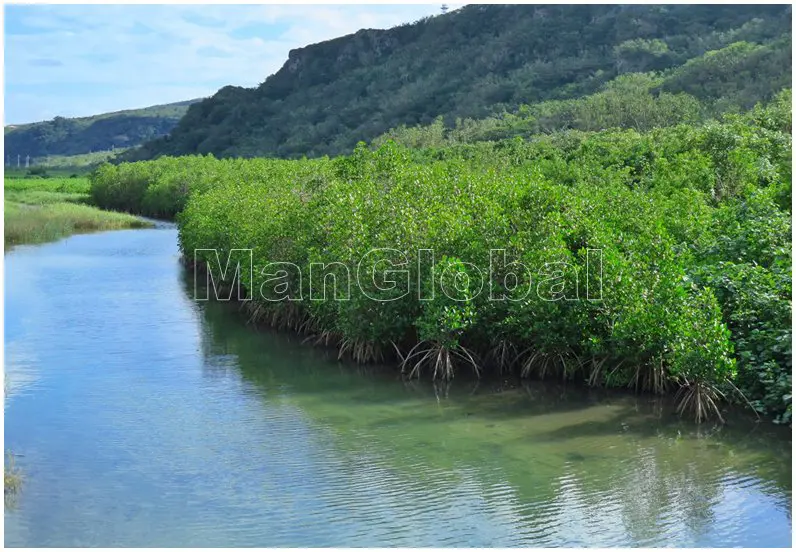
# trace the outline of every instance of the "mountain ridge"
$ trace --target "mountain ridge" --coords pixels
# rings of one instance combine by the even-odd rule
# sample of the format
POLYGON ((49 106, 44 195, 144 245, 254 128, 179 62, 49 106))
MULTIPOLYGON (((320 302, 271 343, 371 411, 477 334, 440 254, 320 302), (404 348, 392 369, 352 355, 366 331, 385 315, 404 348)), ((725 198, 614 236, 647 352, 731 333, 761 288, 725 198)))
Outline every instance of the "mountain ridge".
MULTIPOLYGON (((720 50, 740 41, 762 46, 786 37, 790 44, 790 6, 712 6, 476 5, 384 30, 364 29, 349 35, 291 50, 284 65, 256 88, 226 87, 190 108, 169 136, 158 138, 124 155, 129 159, 146 159, 162 155, 211 154, 222 157, 241 156, 314 157, 348 152, 359 140, 368 141, 399 125, 428 124, 441 115, 449 126, 458 118, 488 117, 498 111, 550 100, 566 100, 594 94, 615 78, 629 72, 669 71, 713 50, 720 50)), ((751 91, 734 109, 746 109, 757 101, 770 99, 778 90, 751 91)), ((774 70, 790 74, 790 53, 783 44, 775 59, 785 59, 787 67, 774 70)))
POLYGON ((17 157, 17 155, 38 158, 50 155, 76 155, 139 145, 145 141, 165 135, 170 132, 192 104, 201 101, 201 98, 139 108, 122 110, 83 117, 55 117, 51 120, 4 126, 5 156, 17 157))

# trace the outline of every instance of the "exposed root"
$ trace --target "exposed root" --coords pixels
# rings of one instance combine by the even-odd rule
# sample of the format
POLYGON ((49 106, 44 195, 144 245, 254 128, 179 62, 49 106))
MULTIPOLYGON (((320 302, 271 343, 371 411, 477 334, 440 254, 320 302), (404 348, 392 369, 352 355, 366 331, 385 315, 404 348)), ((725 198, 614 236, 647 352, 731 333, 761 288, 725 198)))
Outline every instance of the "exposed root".
POLYGON ((491 364, 497 367, 498 374, 502 375, 509 372, 516 358, 516 348, 512 342, 501 338, 493 348, 489 350, 485 358, 487 364, 491 364))
POLYGON ((303 339, 301 343, 310 343, 316 346, 324 346, 329 347, 338 345, 343 339, 341 333, 331 330, 326 330, 316 334, 310 335, 303 339))
POLYGON ((293 302, 289 302, 281 309, 280 329, 290 329, 296 331, 305 321, 308 315, 301 307, 301 306, 293 302))
POLYGON ((390 340, 389 342, 393 347, 400 361, 400 364, 403 364, 405 357, 398 346, 394 341, 390 340))
POLYGON ((259 321, 261 316, 265 314, 265 307, 259 304, 255 304, 251 302, 248 302, 243 304, 248 316, 246 324, 254 324, 259 321))
POLYGON ((311 315, 306 314, 303 319, 296 328, 296 332, 301 335, 308 334, 312 334, 318 330, 318 322, 316 318, 311 315))
POLYGON ((481 374, 481 367, 476 355, 461 345, 457 345, 451 348, 435 342, 421 341, 410 350, 401 363, 402 373, 407 374, 409 378, 418 377, 423 366, 430 366, 432 370, 432 379, 438 379, 449 380, 453 378, 455 373, 454 366, 454 358, 471 367, 478 378, 481 374))
POLYGON ((587 384, 592 387, 598 387, 603 385, 603 377, 605 373, 604 368, 608 360, 608 356, 599 359, 596 357, 592 357, 581 364, 581 368, 582 368, 589 364, 588 373, 587 384))
POLYGON ((447 400, 449 396, 450 384, 450 380, 433 380, 433 384, 432 384, 436 399, 438 404, 443 399, 447 400))
POLYGON ((643 365, 638 365, 631 379, 628 384, 628 388, 634 388, 638 391, 649 391, 658 394, 664 394, 668 388, 668 380, 662 357, 661 358, 653 359, 648 363, 643 365))
POLYGON ((316 323, 315 319, 298 304, 294 303, 287 303, 267 305, 250 301, 241 304, 241 309, 248 314, 246 324, 264 324, 278 330, 291 330, 299 334, 308 333, 313 329, 316 323))
POLYGON ((712 385, 703 381, 688 382, 686 379, 674 398, 677 403, 677 411, 680 416, 686 413, 693 415, 696 422, 699 423, 715 415, 721 423, 725 423, 717 404, 719 400, 725 398, 722 392, 712 385))
POLYGON ((535 372, 540 379, 544 379, 548 374, 559 368, 562 378, 565 379, 568 374, 567 368, 568 364, 567 359, 575 360, 577 365, 582 365, 577 356, 573 351, 569 350, 548 352, 540 351, 533 351, 529 348, 518 355, 517 359, 521 362, 520 375, 524 378, 528 377, 535 372))
POLYGON ((732 388, 746 403, 754 413, 757 417, 757 421, 761 419, 760 415, 757 410, 752 404, 742 391, 729 379, 726 379, 727 382, 732 388))
POLYGON ((375 362, 379 362, 383 361, 383 351, 381 345, 377 343, 350 338, 346 338, 341 341, 338 357, 338 361, 348 354, 356 362, 361 364, 375 362))

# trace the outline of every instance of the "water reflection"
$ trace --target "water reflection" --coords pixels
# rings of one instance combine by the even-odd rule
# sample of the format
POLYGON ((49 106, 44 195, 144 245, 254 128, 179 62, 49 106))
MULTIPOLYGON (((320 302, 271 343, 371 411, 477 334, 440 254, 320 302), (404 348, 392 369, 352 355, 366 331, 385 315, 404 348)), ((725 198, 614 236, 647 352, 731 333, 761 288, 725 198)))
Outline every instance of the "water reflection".
POLYGON ((789 433, 739 420, 726 428, 697 427, 672 416, 666 403, 564 385, 456 379, 449 385, 402 381, 390 370, 352 367, 293 338, 245 327, 233 305, 192 301, 192 281, 180 268, 173 228, 86 235, 35 248, 19 248, 6 256, 6 372, 32 375, 36 382, 14 396, 6 408, 6 445, 16 452, 27 482, 14 510, 5 513, 6 546, 695 546, 790 545, 791 474, 789 433))
MULTIPOLYGON (((474 382, 461 378, 447 384, 397 380, 395 373, 363 372, 335 362, 333 355, 307 349, 289 336, 242 330, 230 305, 209 304, 204 307, 205 334, 212 342, 208 354, 234 354, 243 377, 271 399, 296 405, 319 425, 334 429, 341 452, 358 456, 365 445, 375 451, 369 465, 384 464, 404 476, 402 485, 408 489, 421 480, 427 495, 422 502, 441 496, 460 504, 479 504, 475 511, 502 513, 489 523, 509 529, 502 538, 514 544, 527 546, 658 545, 702 546, 712 544, 732 545, 744 542, 748 515, 744 506, 724 499, 737 492, 769 496, 768 514, 777 518, 783 530, 758 536, 770 544, 789 541, 790 477, 788 441, 741 419, 732 427, 696 426, 672 416, 666 400, 528 382, 474 382), (467 473, 469 485, 441 487, 435 484, 441 474, 455 478, 467 473), (294 358, 290 364, 279 360, 284 354, 294 358), (774 471, 778 480, 766 480, 774 471), (489 494, 494 486, 502 492, 489 494)), ((461 543, 479 536, 462 527, 461 543)), ((386 480, 381 478, 367 484, 383 487, 386 480)))

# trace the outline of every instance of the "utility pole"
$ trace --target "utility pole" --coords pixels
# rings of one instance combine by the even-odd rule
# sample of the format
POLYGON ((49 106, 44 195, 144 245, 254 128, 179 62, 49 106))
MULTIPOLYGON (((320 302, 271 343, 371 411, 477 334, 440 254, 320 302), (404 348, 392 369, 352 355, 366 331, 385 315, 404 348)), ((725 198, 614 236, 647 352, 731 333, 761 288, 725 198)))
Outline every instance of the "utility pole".
POLYGON ((448 8, 447 4, 442 4, 441 9, 442 14, 446 14, 447 13, 449 8, 448 8))

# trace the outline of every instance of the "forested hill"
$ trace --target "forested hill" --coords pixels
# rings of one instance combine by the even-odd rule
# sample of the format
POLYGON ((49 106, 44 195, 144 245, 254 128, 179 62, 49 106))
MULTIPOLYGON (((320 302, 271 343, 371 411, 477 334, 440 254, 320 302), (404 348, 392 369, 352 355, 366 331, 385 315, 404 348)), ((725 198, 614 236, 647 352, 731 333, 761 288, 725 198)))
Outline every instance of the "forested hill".
POLYGON ((315 156, 348 152, 360 140, 369 141, 395 127, 428 124, 441 115, 449 128, 457 118, 482 118, 523 105, 595 96, 621 82, 627 73, 645 73, 650 86, 643 92, 652 95, 666 94, 698 102, 696 117, 745 109, 791 85, 791 6, 689 5, 656 6, 542 5, 472 6, 387 30, 368 30, 291 51, 284 66, 255 89, 227 86, 211 97, 192 106, 169 136, 148 143, 125 156, 130 159, 194 153, 212 153, 218 156, 315 156))
POLYGON ((90 117, 74 118, 56 117, 49 121, 18 125, 5 126, 5 155, 15 159, 17 155, 34 158, 50 155, 75 155, 134 146, 169 133, 188 109, 189 105, 200 100, 190 100, 181 102, 102 114, 90 117))

